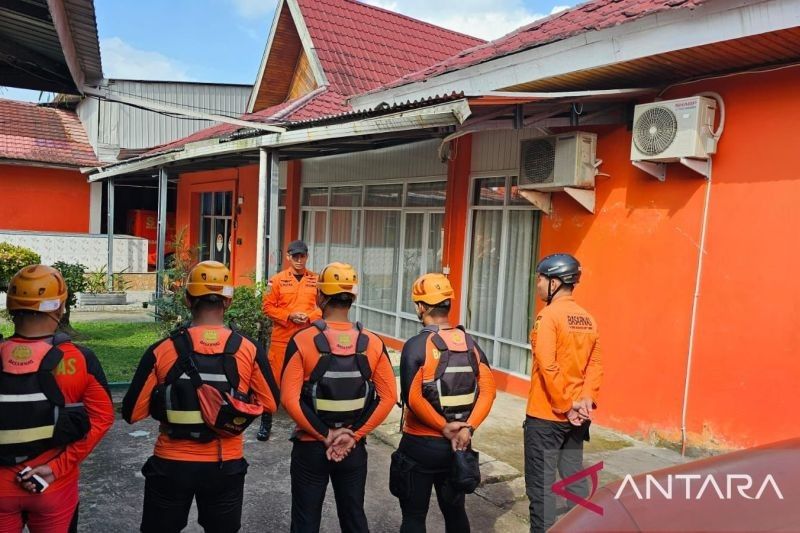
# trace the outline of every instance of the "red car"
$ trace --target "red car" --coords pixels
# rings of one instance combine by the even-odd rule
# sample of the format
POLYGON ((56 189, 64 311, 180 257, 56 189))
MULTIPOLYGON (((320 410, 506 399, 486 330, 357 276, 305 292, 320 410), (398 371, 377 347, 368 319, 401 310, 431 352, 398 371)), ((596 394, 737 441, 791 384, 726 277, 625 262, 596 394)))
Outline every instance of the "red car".
POLYGON ((639 532, 662 531, 681 532, 712 531, 717 532, 800 531, 800 439, 794 439, 708 458, 637 476, 627 476, 622 480, 599 488, 589 500, 593 506, 577 505, 551 528, 550 532, 639 532))

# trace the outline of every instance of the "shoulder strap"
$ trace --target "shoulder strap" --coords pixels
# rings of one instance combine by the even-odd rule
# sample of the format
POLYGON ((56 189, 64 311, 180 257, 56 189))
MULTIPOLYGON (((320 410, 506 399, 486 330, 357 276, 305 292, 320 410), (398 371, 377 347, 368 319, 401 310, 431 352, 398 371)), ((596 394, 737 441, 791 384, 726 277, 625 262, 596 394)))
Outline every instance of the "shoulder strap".
POLYGON ((434 377, 435 381, 441 379, 445 372, 449 363, 450 351, 444 339, 435 331, 431 336, 431 341, 436 349, 440 352, 440 356, 438 360, 434 377))
POLYGON ((356 322, 355 324, 358 334, 356 345, 356 353, 360 354, 364 354, 368 348, 369 342, 369 337, 363 333, 363 326, 361 322, 356 322))
POLYGON ((172 334, 170 336, 177 354, 177 359, 175 363, 168 372, 165 379, 165 384, 172 384, 179 378, 182 373, 186 373, 195 388, 199 388, 202 384, 202 380, 192 358, 193 348, 191 337, 187 330, 182 327, 172 334))
POLYGON ((480 367, 480 363, 477 352, 476 354, 474 339, 468 334, 463 326, 461 325, 456 327, 461 330, 464 334, 465 340, 467 346, 467 350, 470 357, 468 357, 469 362, 475 376, 478 377, 480 372, 479 365, 480 367))
POLYGON ((243 340, 243 336, 234 330, 232 330, 224 348, 223 368, 227 379, 229 383, 234 390, 238 390, 240 382, 240 378, 236 356, 239 351, 243 340))
POLYGON ((55 344, 45 355, 41 362, 37 372, 39 384, 42 391, 50 402, 59 406, 64 406, 65 400, 63 393, 58 385, 53 372, 62 360, 64 355, 63 351, 55 344))

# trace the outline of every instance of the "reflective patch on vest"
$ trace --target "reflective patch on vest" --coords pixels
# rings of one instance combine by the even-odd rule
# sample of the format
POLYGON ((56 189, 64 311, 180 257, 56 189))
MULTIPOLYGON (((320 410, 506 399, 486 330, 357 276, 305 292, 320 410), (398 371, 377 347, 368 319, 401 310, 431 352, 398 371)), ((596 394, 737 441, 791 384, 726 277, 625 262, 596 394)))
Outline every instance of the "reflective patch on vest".
POLYGON ((34 393, 30 394, 0 394, 0 403, 10 402, 8 403, 26 402, 43 401, 47 401, 46 395, 42 393, 34 393))
POLYGON ((49 425, 30 428, 9 430, 0 430, 0 445, 13 444, 19 444, 52 438, 54 433, 54 425, 49 425))
MULTIPOLYGON (((227 383, 227 377, 223 374, 198 373, 203 382, 223 382, 227 383)), ((189 376, 184 373, 178 378, 184 380, 190 380, 189 376)))
POLYGON ((474 403, 475 397, 475 392, 469 394, 450 396, 444 395, 440 397, 440 402, 443 407, 447 407, 470 406, 474 403))
POLYGON ((27 342, 19 342, 11 340, 0 344, 0 358, 2 361, 3 372, 11 374, 25 374, 37 372, 40 365, 45 356, 53 346, 45 341, 27 342))
POLYGON ((363 409, 366 403, 366 399, 363 397, 358 399, 346 400, 334 400, 317 398, 315 404, 317 411, 338 412, 340 413, 354 411, 363 409))
POLYGON ((169 408, 166 412, 168 422, 174 424, 204 424, 201 411, 183 411, 169 410, 169 408))

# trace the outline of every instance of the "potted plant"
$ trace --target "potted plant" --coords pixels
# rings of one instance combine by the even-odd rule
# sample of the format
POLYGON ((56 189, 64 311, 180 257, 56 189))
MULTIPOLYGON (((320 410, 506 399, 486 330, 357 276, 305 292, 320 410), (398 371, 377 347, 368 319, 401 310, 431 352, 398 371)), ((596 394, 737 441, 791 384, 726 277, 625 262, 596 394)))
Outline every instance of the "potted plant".
POLYGON ((124 305, 127 303, 126 292, 130 284, 126 281, 122 275, 124 271, 112 275, 112 290, 109 290, 107 281, 108 275, 104 266, 95 272, 91 272, 87 274, 84 289, 79 295, 78 299, 80 306, 99 305, 124 305))

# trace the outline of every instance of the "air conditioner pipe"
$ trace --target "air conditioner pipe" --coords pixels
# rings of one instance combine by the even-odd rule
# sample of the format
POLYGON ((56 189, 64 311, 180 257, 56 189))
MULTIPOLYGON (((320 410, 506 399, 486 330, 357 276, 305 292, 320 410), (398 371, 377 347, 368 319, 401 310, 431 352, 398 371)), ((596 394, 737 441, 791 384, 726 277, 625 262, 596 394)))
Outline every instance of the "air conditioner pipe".
MULTIPOLYGON (((712 180, 712 160, 709 158, 709 164, 701 227, 701 237, 699 245, 697 268, 691 315, 684 389, 681 417, 681 455, 685 456, 688 440, 687 427, 688 398, 689 394, 697 317, 697 310, 699 302, 703 262, 705 251, 705 243, 707 231, 712 180)), ((717 101, 720 112, 719 124, 716 131, 710 132, 718 142, 724 129, 725 123, 725 105, 722 97, 718 92, 700 92, 697 96, 711 97, 717 101)))

